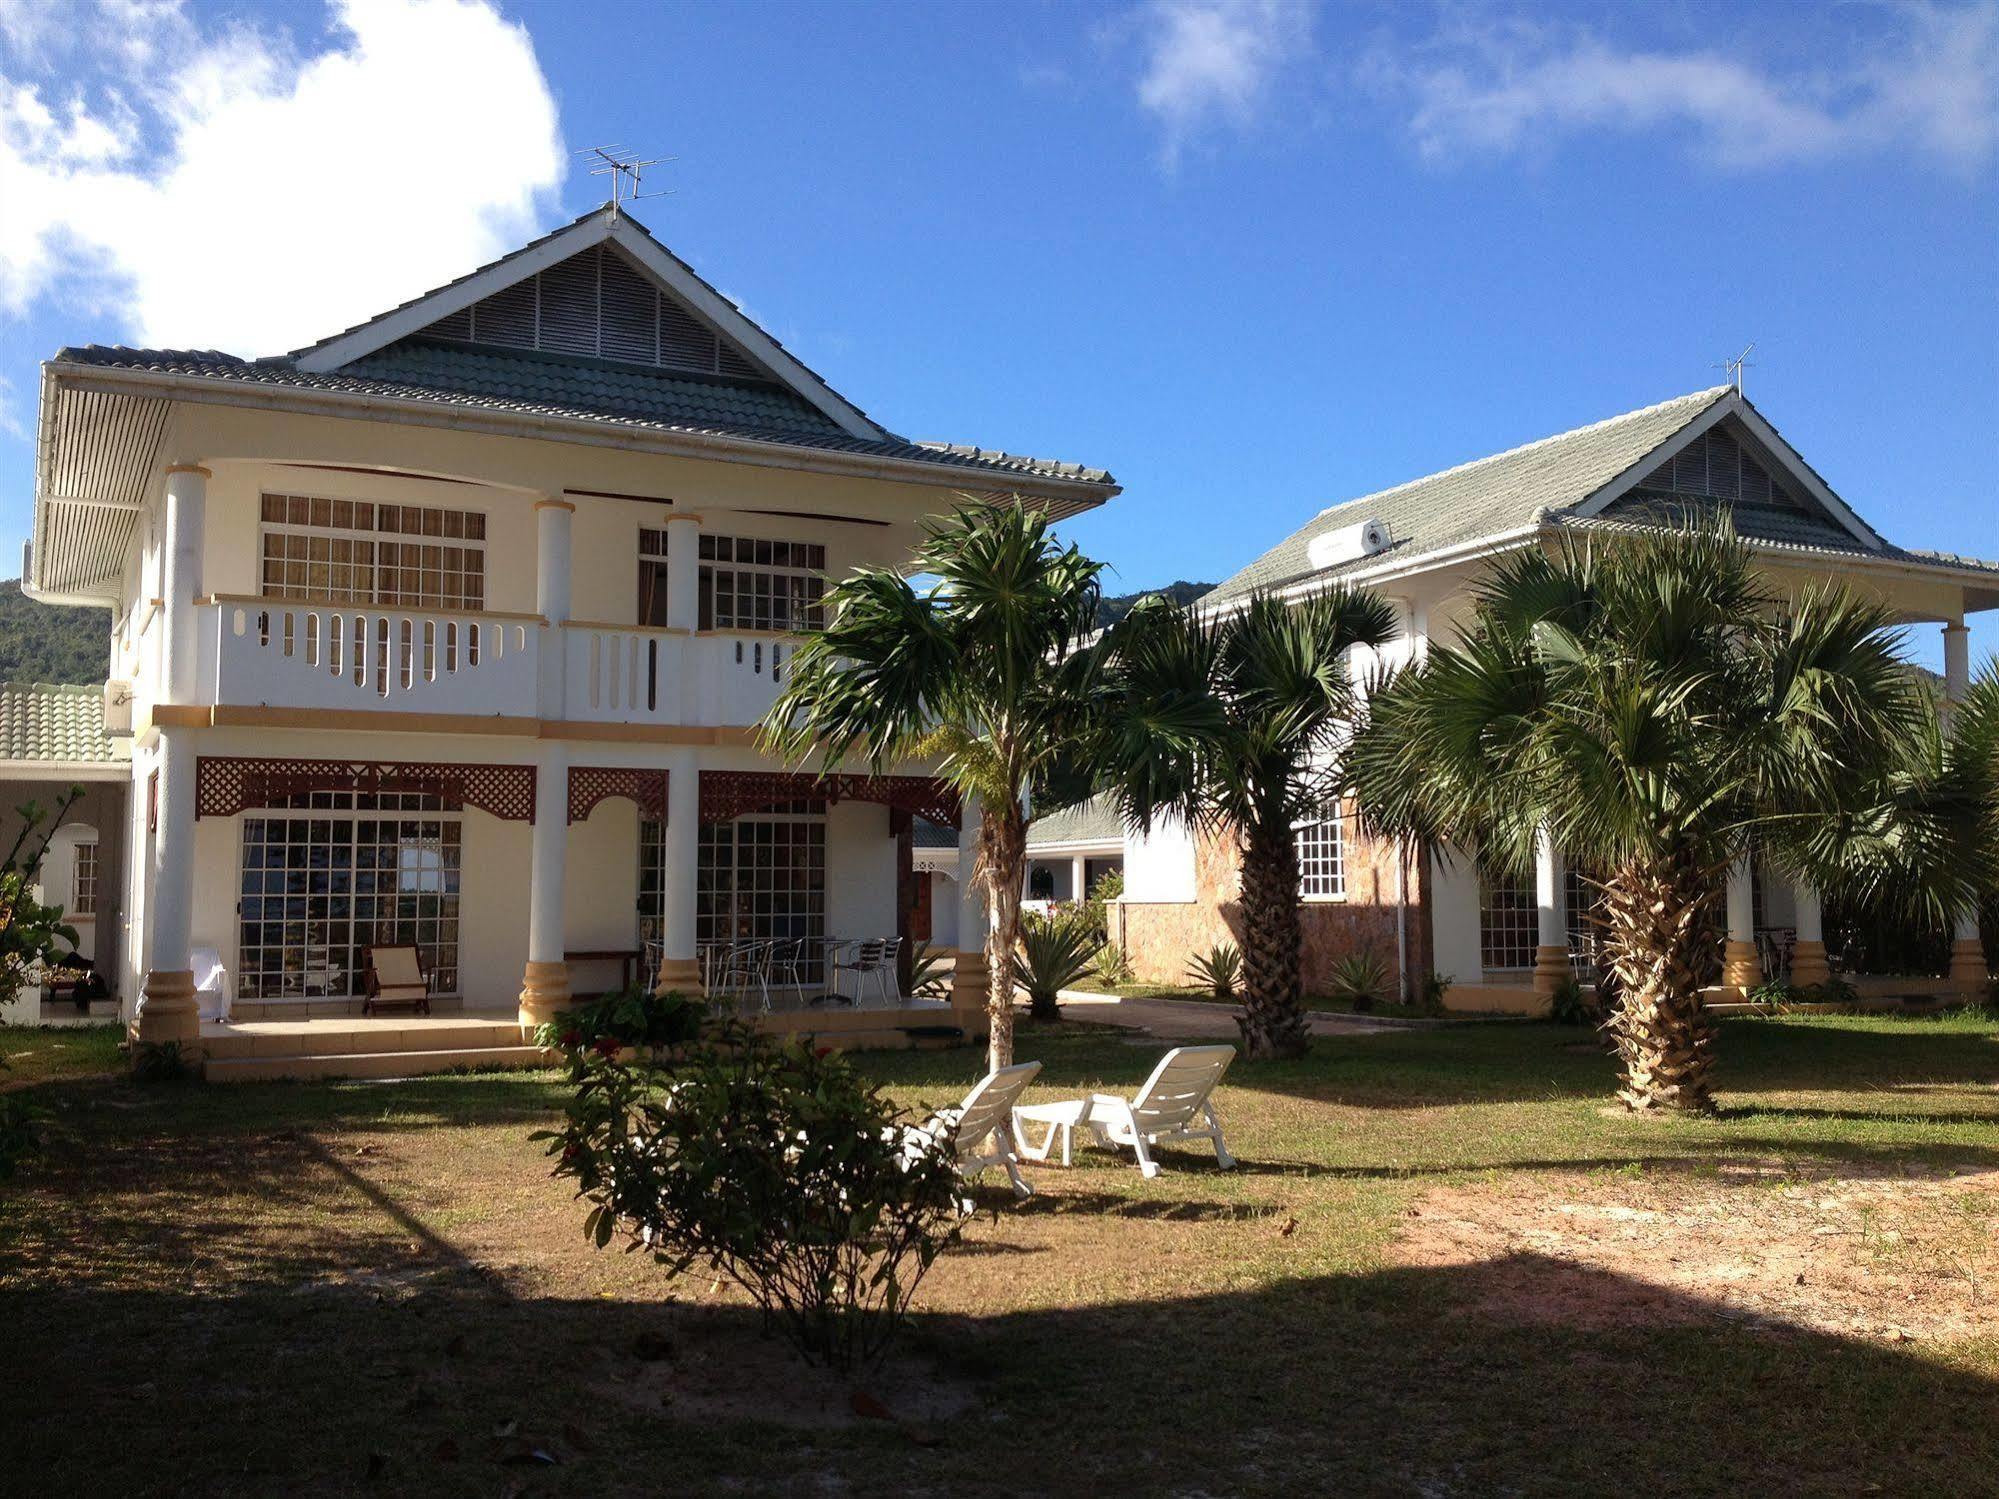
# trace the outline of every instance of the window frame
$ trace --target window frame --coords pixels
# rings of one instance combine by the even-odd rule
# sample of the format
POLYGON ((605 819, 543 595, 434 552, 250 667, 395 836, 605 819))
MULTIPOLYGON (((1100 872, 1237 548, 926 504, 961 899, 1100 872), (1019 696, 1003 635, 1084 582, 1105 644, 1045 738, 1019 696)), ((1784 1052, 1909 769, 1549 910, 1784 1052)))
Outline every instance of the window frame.
POLYGON ((1336 801, 1319 817, 1300 820, 1292 825, 1298 870, 1298 898, 1301 903, 1338 903, 1348 900, 1347 871, 1347 841, 1345 835, 1345 807, 1336 801), (1330 857, 1323 851, 1312 851, 1312 841, 1330 828, 1330 857), (1311 888, 1314 880, 1329 880, 1335 888, 1315 890, 1311 888))
POLYGON ((485 510, 260 489, 258 508, 257 591, 260 598, 291 602, 315 602, 357 609, 395 609, 480 614, 488 609, 490 525, 485 510), (305 556, 271 555, 272 538, 300 539, 305 556), (314 586, 314 568, 327 569, 324 586, 314 586), (334 569, 348 569, 347 582, 333 583, 334 569), (447 551, 458 551, 457 565, 447 569, 447 551), (301 570, 301 581, 294 583, 287 574, 295 567, 301 570), (324 543, 325 557, 314 556, 314 542, 324 543), (414 563, 403 560, 406 549, 418 550, 414 563), (274 505, 288 513, 281 520, 270 515, 274 505), (405 589, 403 578, 414 575, 413 592, 405 589), (344 545, 349 555, 336 561, 335 551, 344 545), (431 548, 438 554, 434 561, 423 554, 431 548), (274 564, 280 572, 277 582, 270 576, 274 564), (303 506, 303 520, 290 513, 303 506))
POLYGON ((697 541, 697 627, 706 632, 791 634, 822 627, 826 577, 826 544, 781 538, 735 536, 703 531, 697 541), (728 620, 723 623, 724 576, 727 580, 728 620), (782 548, 785 561, 775 560, 782 548), (793 560, 802 550, 805 560, 793 560))
POLYGON ((69 902, 65 908, 65 919, 96 920, 101 889, 101 866, 99 858, 99 839, 79 839, 73 846, 69 898, 69 902))

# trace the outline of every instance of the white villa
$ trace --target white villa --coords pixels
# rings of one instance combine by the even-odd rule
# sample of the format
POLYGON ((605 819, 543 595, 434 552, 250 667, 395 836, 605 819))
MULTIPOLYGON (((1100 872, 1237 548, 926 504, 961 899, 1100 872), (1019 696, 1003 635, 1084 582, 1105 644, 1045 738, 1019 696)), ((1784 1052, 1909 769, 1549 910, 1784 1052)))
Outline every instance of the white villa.
MULTIPOLYGON (((1999 564, 1893 545, 1838 495, 1734 386, 1693 393, 1325 509, 1201 600, 1200 609, 1223 609, 1257 589, 1297 598, 1336 581, 1368 585, 1397 604, 1404 637, 1383 654, 1392 663, 1420 657, 1431 638, 1450 639, 1470 608, 1469 589, 1491 558, 1518 549, 1655 522, 1667 512, 1726 510, 1762 558, 1772 588, 1784 593, 1830 575, 1882 597, 1910 628, 1941 628, 1945 705, 1969 685, 1967 613, 1999 607, 1999 564)), ((1299 831, 1307 990, 1322 983, 1335 957, 1371 947, 1409 990, 1428 972, 1452 979, 1445 1003, 1462 1009, 1534 1011, 1565 978, 1593 979, 1593 930, 1582 917, 1588 889, 1555 848, 1544 849, 1532 883, 1485 876, 1466 858, 1361 838, 1340 811, 1299 831)), ((1859 916, 1829 924, 1817 894, 1745 865, 1729 881, 1718 991, 1740 993, 1776 969, 1801 986, 1825 979, 1830 958, 1864 995, 1964 994, 1984 985, 1988 967, 1975 921, 1926 944, 1867 929, 1859 916)), ((1144 840, 1092 822, 1089 835, 1122 839, 1125 886, 1110 921, 1141 980, 1181 982, 1189 954, 1240 936, 1233 849, 1167 829, 1144 840)), ((1029 835, 1030 858, 1058 862, 1084 849, 1073 812, 1038 823, 1029 835)))
MULTIPOLYGON (((130 733, 129 872, 118 952, 139 1038, 207 1056, 210 1075, 410 1071, 408 1050, 434 1051, 439 1066, 518 1051, 521 1032, 583 993, 617 987, 653 947, 665 982, 695 984, 703 944, 743 939, 895 938, 934 890, 969 899, 954 858, 915 855, 915 825, 960 826, 956 796, 917 765, 817 779, 763 757, 751 732, 784 678, 796 627, 814 619, 827 577, 908 558, 921 521, 965 502, 1017 494, 1061 516, 1103 503, 1119 489, 1105 471, 896 436, 834 390, 620 209, 607 206, 452 283, 291 355, 252 360, 196 351, 69 347, 43 367, 36 508, 25 588, 34 598, 108 611, 110 727, 130 733), (430 1018, 360 1019, 366 949, 414 945, 432 988, 430 1018), (195 953, 214 953, 226 975, 229 1018, 200 1019, 195 953)), ((951 1006, 777 1008, 772 1022, 889 1043, 982 1027, 983 962, 961 953, 951 1006)), ((924 922, 952 940, 985 924, 956 910, 924 922)), ((825 980, 815 944, 788 987, 809 991, 825 980)))

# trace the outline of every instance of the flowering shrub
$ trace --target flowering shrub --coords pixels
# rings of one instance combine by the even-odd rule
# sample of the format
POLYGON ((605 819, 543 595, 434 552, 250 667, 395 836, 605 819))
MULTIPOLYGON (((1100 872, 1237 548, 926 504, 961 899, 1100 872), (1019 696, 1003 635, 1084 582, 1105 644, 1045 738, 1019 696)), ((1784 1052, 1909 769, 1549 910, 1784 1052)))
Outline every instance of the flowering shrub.
POLYGON ((578 1013, 549 1028, 576 1085, 563 1128, 536 1135, 591 1208, 583 1227, 600 1248, 621 1235, 675 1275, 701 1264, 741 1286, 808 1361, 848 1370, 874 1362, 886 1350, 924 1273, 960 1230, 949 1132, 929 1133, 829 1050, 780 1040, 679 996, 663 996, 644 1005, 578 1013))

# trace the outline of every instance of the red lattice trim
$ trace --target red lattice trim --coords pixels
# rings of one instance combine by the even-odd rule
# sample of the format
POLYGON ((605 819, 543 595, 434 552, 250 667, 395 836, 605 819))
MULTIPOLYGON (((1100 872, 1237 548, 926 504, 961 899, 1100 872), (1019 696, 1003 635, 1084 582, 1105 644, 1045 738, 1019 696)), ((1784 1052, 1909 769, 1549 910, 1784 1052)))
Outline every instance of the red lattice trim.
POLYGON ((228 816, 287 797, 319 791, 410 792, 440 796, 453 811, 469 805, 504 820, 533 822, 536 798, 535 767, 525 765, 347 761, 221 756, 202 756, 197 759, 196 817, 228 816))
POLYGON ((960 800, 956 790, 938 778, 910 776, 816 775, 805 773, 705 771, 700 772, 700 819, 704 822, 721 822, 797 799, 822 798, 831 804, 846 800, 877 803, 954 828, 960 821, 960 800))
POLYGON ((638 805, 642 816, 658 822, 666 821, 668 770, 657 769, 572 766, 568 774, 567 816, 570 823, 585 821, 600 802, 612 797, 625 797, 638 805))

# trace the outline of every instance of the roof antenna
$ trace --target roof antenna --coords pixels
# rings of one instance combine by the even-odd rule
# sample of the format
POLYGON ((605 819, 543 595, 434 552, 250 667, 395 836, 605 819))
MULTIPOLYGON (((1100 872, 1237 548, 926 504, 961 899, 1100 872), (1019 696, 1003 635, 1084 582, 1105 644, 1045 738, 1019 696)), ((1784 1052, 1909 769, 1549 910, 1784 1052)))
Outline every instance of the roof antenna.
POLYGON ((646 167, 677 161, 678 157, 656 158, 639 158, 614 143, 578 151, 572 154, 581 157, 596 157, 601 164, 591 168, 590 175, 609 176, 611 192, 608 204, 614 212, 625 203, 672 194, 672 189, 645 192, 641 190, 643 172, 646 167))
POLYGON ((1743 392, 1743 370, 1752 366, 1747 357, 1755 346, 1753 340, 1735 357, 1719 363, 1715 367, 1728 372, 1730 381, 1739 397, 1743 392))

